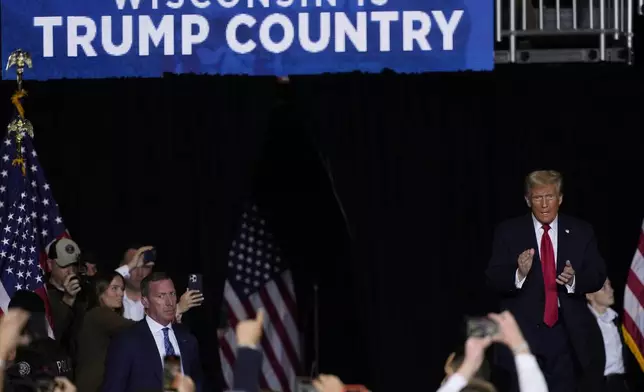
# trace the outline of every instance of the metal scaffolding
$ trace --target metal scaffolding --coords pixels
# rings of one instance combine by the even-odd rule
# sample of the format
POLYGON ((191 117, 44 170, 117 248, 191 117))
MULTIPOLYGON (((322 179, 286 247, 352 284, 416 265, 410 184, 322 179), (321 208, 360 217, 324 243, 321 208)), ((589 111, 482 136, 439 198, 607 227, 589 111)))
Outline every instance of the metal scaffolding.
POLYGON ((531 63, 614 62, 633 64, 633 22, 635 10, 641 15, 644 0, 624 0, 496 0, 496 6, 496 42, 495 59, 496 64, 513 63, 531 63))

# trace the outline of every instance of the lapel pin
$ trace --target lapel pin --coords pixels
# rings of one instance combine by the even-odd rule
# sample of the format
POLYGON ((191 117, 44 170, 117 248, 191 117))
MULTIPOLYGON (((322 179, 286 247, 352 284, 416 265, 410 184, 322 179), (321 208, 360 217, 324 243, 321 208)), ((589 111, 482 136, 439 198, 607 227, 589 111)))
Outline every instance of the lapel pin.
POLYGON ((569 229, 565 229, 565 233, 568 234, 570 233, 570 230, 569 229))

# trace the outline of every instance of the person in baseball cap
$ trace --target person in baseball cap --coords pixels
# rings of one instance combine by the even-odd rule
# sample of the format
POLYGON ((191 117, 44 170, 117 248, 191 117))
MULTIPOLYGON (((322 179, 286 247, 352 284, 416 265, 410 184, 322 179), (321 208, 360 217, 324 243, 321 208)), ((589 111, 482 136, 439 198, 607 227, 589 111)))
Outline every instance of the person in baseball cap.
POLYGON ((64 268, 79 262, 81 251, 78 245, 72 240, 68 238, 62 238, 52 242, 47 249, 49 259, 55 261, 58 267, 64 268))
POLYGON ((51 316, 53 320, 54 336, 73 357, 75 350, 75 342, 74 335, 79 326, 87 306, 87 299, 81 294, 83 283, 78 274, 78 269, 81 253, 79 246, 72 240, 68 238, 61 238, 52 242, 47 249, 49 274, 46 286, 51 307, 51 316))

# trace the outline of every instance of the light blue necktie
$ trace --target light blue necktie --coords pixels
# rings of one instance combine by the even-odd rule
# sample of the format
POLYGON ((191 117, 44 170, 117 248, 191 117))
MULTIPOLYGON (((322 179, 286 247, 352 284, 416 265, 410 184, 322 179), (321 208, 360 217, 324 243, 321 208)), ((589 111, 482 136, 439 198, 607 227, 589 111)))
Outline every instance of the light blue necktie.
POLYGON ((176 355, 174 348, 169 338, 169 329, 170 328, 167 327, 163 328, 164 340, 165 355, 167 356, 171 356, 176 355))

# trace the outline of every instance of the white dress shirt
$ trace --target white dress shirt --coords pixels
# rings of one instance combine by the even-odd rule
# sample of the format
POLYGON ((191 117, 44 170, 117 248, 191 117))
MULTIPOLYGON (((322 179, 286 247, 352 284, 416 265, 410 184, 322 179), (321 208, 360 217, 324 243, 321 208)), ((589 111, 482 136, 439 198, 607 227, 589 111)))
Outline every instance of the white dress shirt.
POLYGON ((590 310, 596 318, 602 334, 605 351, 606 361, 604 375, 606 376, 612 374, 624 374, 625 370, 623 358, 623 348, 618 327, 615 325, 614 320, 618 315, 613 309, 608 308, 605 313, 600 314, 593 308, 589 305, 590 310))
MULTIPOLYGON (((558 239, 559 235, 558 226, 558 215, 550 225, 550 229, 548 233, 553 246, 555 266, 556 270, 558 259, 558 239)), ((536 251, 541 256, 541 241, 544 234, 543 224, 540 222, 532 215, 533 222, 538 248, 536 251)), ((527 276, 520 280, 519 277, 519 269, 517 268, 515 275, 515 285, 517 289, 521 289, 527 277, 527 276)), ((573 275, 572 283, 565 285, 568 292, 571 294, 575 292, 575 287, 576 279, 573 275)))
MULTIPOLYGON (((154 320, 148 316, 146 316, 145 319, 152 334, 154 338, 159 354, 160 359, 163 367, 163 361, 166 354, 165 346, 164 341, 164 334, 163 329, 167 327, 165 327, 154 320)), ((181 356, 178 342, 172 328, 172 323, 167 325, 169 339, 174 349, 175 355, 181 356)), ((183 374, 183 363, 181 369, 183 374)))
MULTIPOLYGON (((514 358, 521 392, 548 392, 548 390, 545 378, 535 358, 532 354, 522 353, 515 356, 514 358)), ((455 373, 439 388, 437 392, 459 392, 467 385, 468 381, 462 375, 455 373)))
MULTIPOLYGON (((127 293, 125 293, 123 297, 123 306, 124 310, 123 317, 129 320, 138 321, 142 320, 145 316, 145 310, 141 300, 133 300, 127 297, 127 293)), ((116 272, 122 275, 126 279, 128 279, 130 275, 130 271, 128 265, 123 265, 116 269, 116 272)))

